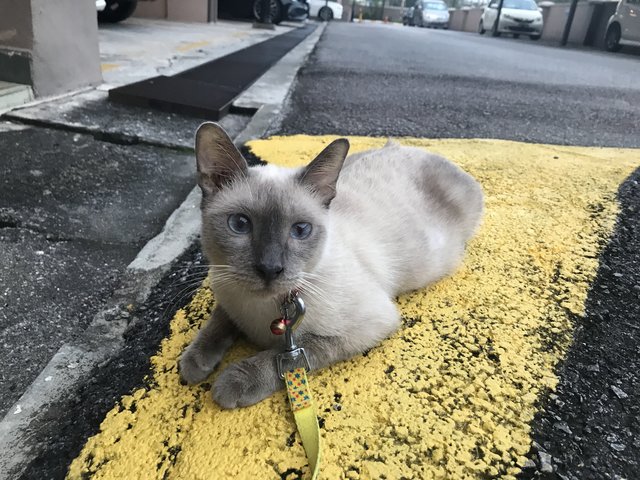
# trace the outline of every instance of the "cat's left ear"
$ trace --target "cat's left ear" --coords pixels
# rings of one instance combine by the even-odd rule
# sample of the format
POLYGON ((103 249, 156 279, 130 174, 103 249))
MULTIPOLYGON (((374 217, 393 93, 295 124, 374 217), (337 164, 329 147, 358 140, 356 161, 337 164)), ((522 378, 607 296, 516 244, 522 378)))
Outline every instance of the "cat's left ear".
POLYGON ((248 166, 244 158, 225 131, 220 125, 212 122, 206 122, 199 127, 196 134, 195 149, 197 162, 198 182, 204 194, 211 194, 215 193, 238 177, 246 174, 248 166))
POLYGON ((330 203, 336 195, 336 184, 345 159, 348 153, 350 145, 347 139, 342 138, 334 141, 325 148, 299 175, 299 181, 310 188, 319 195, 324 205, 328 207, 330 203))

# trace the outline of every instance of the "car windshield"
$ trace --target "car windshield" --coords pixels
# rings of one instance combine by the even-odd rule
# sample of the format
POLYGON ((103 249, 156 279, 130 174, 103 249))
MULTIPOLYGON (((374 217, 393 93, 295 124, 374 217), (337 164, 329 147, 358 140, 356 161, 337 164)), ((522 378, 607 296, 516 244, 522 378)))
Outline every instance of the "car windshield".
POLYGON ((511 9, 528 10, 537 10, 538 8, 537 4, 532 0, 504 0, 503 8, 511 9))
POLYGON ((424 2, 423 5, 423 9, 428 10, 435 10, 442 11, 447 10, 447 7, 445 3, 439 2, 424 2))

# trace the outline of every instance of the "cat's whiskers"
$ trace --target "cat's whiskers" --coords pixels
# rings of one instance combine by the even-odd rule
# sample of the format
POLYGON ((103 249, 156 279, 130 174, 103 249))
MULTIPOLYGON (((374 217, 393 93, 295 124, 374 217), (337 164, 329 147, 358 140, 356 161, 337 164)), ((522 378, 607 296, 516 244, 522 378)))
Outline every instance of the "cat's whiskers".
POLYGON ((313 283, 302 276, 299 279, 301 292, 307 294, 311 299, 316 300, 320 303, 328 303, 329 301, 323 289, 313 283))
POLYGON ((193 281, 191 282, 186 282, 186 286, 183 288, 170 299, 161 316, 161 322, 163 322, 168 318, 168 313, 183 302, 187 297, 191 296, 197 292, 202 286, 202 281, 193 281))

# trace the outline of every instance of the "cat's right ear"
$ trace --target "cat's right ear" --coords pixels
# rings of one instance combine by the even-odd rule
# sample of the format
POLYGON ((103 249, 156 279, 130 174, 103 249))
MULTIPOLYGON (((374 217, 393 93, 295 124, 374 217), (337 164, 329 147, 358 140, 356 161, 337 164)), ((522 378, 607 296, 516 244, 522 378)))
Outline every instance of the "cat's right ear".
POLYGON ((339 175, 350 147, 348 140, 343 138, 332 141, 300 174, 299 180, 302 184, 307 186, 317 194, 325 207, 328 207, 336 194, 336 186, 339 175))
POLYGON ((204 195, 214 194, 237 177, 245 175, 248 168, 247 163, 230 138, 221 126, 211 121, 201 124, 196 133, 195 148, 197 162, 198 182, 204 195))

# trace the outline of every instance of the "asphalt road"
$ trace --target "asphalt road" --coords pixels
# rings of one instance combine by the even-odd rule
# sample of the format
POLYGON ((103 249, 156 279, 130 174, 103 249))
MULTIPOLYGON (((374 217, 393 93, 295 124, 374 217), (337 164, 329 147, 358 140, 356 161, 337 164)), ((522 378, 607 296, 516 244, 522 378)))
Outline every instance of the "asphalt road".
MULTIPOLYGON (((37 127, 0 122, 0 155, 3 171, 0 181, 0 340, 3 352, 0 368, 0 418, 16 402, 59 348, 82 333, 119 284, 126 267, 146 242, 161 230, 167 217, 178 207, 192 188, 195 166, 191 154, 158 146, 140 145, 128 132, 141 131, 140 122, 152 113, 158 118, 143 130, 156 138, 169 138, 180 143, 188 131, 193 132, 200 119, 178 119, 172 122, 156 112, 132 107, 111 108, 103 98, 67 112, 88 124, 119 125, 120 133, 114 137, 113 129, 102 127, 104 140, 98 134, 76 133, 72 127, 42 120, 37 127), (171 124, 178 134, 168 135, 171 124)), ((235 135, 243 126, 230 115, 223 123, 235 135)))
MULTIPOLYGON (((476 34, 371 24, 335 24, 330 26, 299 77, 278 134, 322 134, 458 138, 481 137, 567 145, 640 147, 640 60, 633 56, 538 45, 527 39, 497 39, 476 34)), ((573 344, 557 371, 560 381, 556 392, 542 399, 541 409, 532 426, 533 443, 528 462, 519 478, 604 479, 640 478, 640 382, 638 356, 640 341, 640 210, 640 169, 622 185, 617 195, 622 208, 615 231, 600 256, 598 274, 587 299, 585 317, 574 318, 575 330, 573 344)))
POLYGON ((477 34, 372 24, 336 24, 327 29, 311 60, 300 74, 290 110, 282 126, 281 133, 348 134, 387 136, 421 136, 443 138, 500 138, 544 143, 604 146, 639 146, 640 104, 640 63, 637 57, 594 51, 558 48, 537 44, 528 39, 493 38, 477 34))

